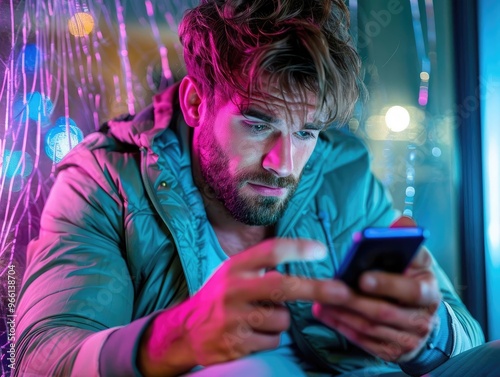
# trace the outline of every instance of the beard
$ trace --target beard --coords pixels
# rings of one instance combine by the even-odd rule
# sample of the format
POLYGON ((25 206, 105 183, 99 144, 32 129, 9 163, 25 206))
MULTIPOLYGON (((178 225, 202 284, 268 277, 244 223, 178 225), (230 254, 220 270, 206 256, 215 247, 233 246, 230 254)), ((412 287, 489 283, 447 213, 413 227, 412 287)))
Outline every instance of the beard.
POLYGON ((210 125, 204 125, 199 136, 200 165, 203 182, 199 182, 198 186, 207 198, 214 198, 221 202, 232 217, 238 221, 247 225, 258 226, 267 226, 275 224, 282 216, 299 183, 300 179, 292 176, 278 177, 262 168, 259 172, 251 171, 243 171, 232 176, 229 171, 229 159, 220 146, 215 138, 210 125), (241 193, 241 189, 248 181, 266 186, 286 188, 287 192, 285 197, 278 197, 258 195, 248 196, 241 193))

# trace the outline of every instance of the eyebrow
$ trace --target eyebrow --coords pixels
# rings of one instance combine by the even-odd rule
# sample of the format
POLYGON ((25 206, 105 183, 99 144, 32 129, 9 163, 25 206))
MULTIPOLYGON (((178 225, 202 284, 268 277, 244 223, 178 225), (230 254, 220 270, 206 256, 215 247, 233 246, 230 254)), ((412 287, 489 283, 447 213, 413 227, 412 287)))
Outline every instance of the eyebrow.
MULTIPOLYGON (((244 111, 242 115, 246 118, 253 118, 266 122, 266 123, 275 124, 279 122, 278 119, 275 118, 257 109, 253 108, 250 108, 245 111, 244 111)), ((324 125, 322 125, 311 123, 305 123, 303 129, 314 130, 318 130, 320 131, 324 129, 324 125)))
POLYGON ((277 119, 261 111, 254 108, 251 108, 244 111, 242 115, 246 118, 255 118, 263 121, 267 123, 278 123, 277 119))

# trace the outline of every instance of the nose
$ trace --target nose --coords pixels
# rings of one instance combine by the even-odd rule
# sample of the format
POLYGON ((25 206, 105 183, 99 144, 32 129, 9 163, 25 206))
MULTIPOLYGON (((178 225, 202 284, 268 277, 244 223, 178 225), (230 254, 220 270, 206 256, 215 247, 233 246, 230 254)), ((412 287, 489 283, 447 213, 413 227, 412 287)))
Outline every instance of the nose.
POLYGON ((293 173, 293 147, 290 135, 279 135, 274 142, 271 148, 265 156, 263 162, 263 168, 271 172, 280 177, 286 177, 293 173))

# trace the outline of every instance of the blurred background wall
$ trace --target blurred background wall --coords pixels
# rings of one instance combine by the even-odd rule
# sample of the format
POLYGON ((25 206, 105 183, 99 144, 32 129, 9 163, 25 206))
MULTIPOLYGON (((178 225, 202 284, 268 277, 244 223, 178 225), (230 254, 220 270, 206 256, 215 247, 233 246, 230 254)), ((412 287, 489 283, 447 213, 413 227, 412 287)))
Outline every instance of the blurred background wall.
MULTIPOLYGON (((490 69, 488 63, 498 57, 497 44, 500 38, 494 21, 500 10, 493 0, 468 1, 464 0, 350 0, 352 36, 363 60, 364 80, 370 94, 367 102, 360 102, 345 130, 364 139, 373 154, 373 171, 391 191, 395 205, 402 213, 415 217, 418 223, 431 231, 427 244, 448 274, 466 303, 491 338, 500 338, 500 328, 495 315, 499 305, 487 283, 498 279, 499 259, 500 203, 489 199, 499 184, 497 147, 487 143, 499 135, 481 130, 481 120, 488 119, 489 130, 498 130, 500 69, 490 69), (492 209, 482 218, 484 206, 492 209)), ((27 244, 38 232, 41 210, 54 179, 55 166, 69 150, 106 120, 124 113, 134 113, 150 103, 151 96, 184 76, 181 49, 177 36, 177 26, 185 10, 198 3, 194 0, 0 0, 0 270, 2 305, 0 328, 2 355, 5 359, 6 278, 14 265, 17 287, 21 280, 27 244)), ((3 374, 9 373, 3 362, 3 374)))

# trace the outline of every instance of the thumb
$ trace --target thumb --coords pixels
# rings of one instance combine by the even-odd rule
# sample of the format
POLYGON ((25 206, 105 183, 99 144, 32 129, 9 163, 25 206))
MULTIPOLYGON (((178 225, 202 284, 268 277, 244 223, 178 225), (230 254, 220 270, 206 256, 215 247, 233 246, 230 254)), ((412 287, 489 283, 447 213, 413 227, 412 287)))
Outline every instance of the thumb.
POLYGON ((417 226, 416 222, 410 217, 406 216, 401 216, 393 222, 390 226, 391 228, 408 227, 413 227, 417 226))
MULTIPOLYGON (((411 263, 412 267, 424 268, 428 268, 432 263, 432 259, 429 252, 425 246, 421 246, 419 251, 413 259, 411 263)), ((390 226, 391 228, 412 227, 417 226, 416 222, 411 217, 405 216, 401 216, 393 222, 390 226)))

